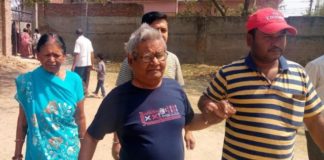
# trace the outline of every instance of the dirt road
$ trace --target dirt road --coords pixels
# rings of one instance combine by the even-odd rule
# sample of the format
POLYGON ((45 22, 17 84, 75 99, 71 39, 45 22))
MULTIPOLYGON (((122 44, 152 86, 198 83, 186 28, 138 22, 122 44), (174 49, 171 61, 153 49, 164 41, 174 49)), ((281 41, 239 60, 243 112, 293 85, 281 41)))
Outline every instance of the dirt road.
MULTIPOLYGON (((34 68, 38 65, 37 60, 21 59, 16 57, 7 59, 0 56, 0 118, 0 160, 7 160, 13 157, 16 123, 18 112, 18 104, 14 99, 15 90, 14 79, 20 72, 25 72, 34 68)), ((221 159, 221 150, 223 142, 224 132, 224 123, 222 123, 211 127, 201 131, 193 132, 197 142, 195 150, 186 151, 186 160, 217 160, 221 159)), ((194 109, 197 110, 196 104, 203 88, 205 88, 206 83, 201 83, 201 81, 195 80, 186 80, 186 90, 191 103, 194 109)), ((112 160, 110 149, 111 149, 112 139, 112 135, 108 135, 98 144, 93 160, 112 160)), ((298 134, 295 151, 295 160, 307 160, 307 153, 304 132, 299 132, 298 134)), ((87 98, 85 102, 85 107, 87 120, 87 124, 90 124, 100 104, 102 99, 94 98, 87 98)), ((116 71, 109 71, 107 77, 105 84, 107 90, 110 91, 114 86, 117 74, 116 71)), ((94 71, 92 72, 90 82, 89 91, 93 91, 95 88, 96 80, 94 71)), ((69 64, 65 67, 69 68, 69 64)))

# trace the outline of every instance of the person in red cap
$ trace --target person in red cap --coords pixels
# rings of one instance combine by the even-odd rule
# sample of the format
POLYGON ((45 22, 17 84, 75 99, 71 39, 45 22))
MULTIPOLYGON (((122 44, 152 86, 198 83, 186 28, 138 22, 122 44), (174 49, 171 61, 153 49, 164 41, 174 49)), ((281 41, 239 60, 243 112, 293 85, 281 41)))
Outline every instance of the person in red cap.
POLYGON ((198 105, 199 108, 205 116, 208 124, 208 118, 213 116, 226 119, 226 128, 223 149, 222 159, 272 159, 291 159, 295 156, 293 154, 297 129, 302 126, 304 121, 310 132, 312 137, 323 152, 324 148, 324 107, 303 67, 296 63, 286 59, 283 55, 285 51, 287 34, 293 35, 297 35, 297 30, 286 22, 281 12, 271 8, 265 8, 257 11, 250 16, 246 24, 247 34, 246 41, 250 51, 248 55, 243 59, 238 60, 222 67, 218 72, 208 87, 200 98, 198 105))

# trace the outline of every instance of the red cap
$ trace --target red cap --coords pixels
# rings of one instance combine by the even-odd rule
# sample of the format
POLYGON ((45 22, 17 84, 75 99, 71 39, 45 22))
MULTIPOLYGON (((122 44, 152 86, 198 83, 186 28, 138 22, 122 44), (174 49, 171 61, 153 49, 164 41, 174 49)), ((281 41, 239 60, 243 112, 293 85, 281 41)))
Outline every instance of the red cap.
POLYGON ((272 8, 264 8, 258 10, 254 13, 250 15, 246 24, 247 31, 249 31, 253 29, 257 29, 261 31, 262 32, 269 34, 273 34, 281 31, 286 29, 287 31, 293 35, 297 35, 297 29, 287 24, 283 15, 283 14, 276 10, 272 8))

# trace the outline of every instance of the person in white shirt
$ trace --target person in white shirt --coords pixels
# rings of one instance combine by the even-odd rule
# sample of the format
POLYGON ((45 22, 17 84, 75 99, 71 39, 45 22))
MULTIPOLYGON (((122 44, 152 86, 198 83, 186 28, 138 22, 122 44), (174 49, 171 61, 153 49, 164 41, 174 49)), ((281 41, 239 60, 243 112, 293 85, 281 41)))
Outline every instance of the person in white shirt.
MULTIPOLYGON (((323 102, 324 98, 324 55, 323 55, 308 63, 305 68, 306 71, 309 76, 310 80, 311 80, 318 95, 323 102)), ((307 141, 307 145, 308 153, 309 160, 324 160, 324 153, 322 153, 311 137, 309 132, 306 128, 305 133, 307 141)))
POLYGON ((78 37, 75 43, 74 52, 74 57, 72 67, 72 69, 70 69, 78 74, 79 74, 83 81, 83 83, 85 95, 88 95, 88 86, 89 82, 90 72, 93 67, 93 60, 94 50, 91 41, 83 35, 83 32, 81 28, 80 28, 76 30, 76 35, 77 33, 78 37))

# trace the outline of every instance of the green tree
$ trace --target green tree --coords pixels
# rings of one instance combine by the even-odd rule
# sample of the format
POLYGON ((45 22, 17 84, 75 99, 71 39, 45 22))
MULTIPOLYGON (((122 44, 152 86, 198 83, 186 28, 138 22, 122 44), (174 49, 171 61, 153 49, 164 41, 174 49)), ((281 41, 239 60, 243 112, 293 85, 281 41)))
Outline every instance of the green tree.
POLYGON ((36 3, 45 3, 45 4, 49 2, 51 0, 22 0, 23 3, 28 5, 32 5, 36 3))
POLYGON ((313 16, 324 16, 324 4, 319 5, 321 4, 319 2, 316 6, 314 11, 312 11, 314 12, 310 14, 313 16))

